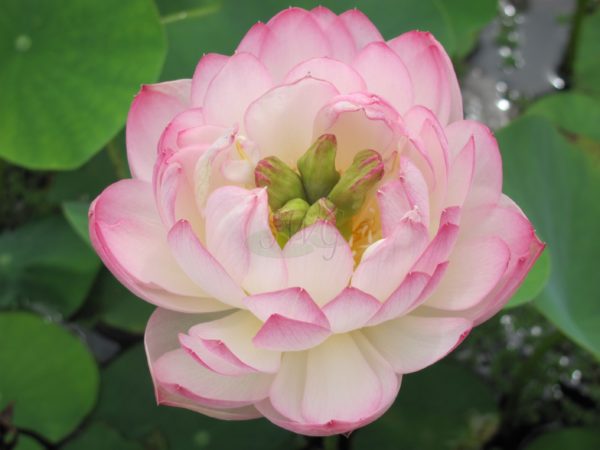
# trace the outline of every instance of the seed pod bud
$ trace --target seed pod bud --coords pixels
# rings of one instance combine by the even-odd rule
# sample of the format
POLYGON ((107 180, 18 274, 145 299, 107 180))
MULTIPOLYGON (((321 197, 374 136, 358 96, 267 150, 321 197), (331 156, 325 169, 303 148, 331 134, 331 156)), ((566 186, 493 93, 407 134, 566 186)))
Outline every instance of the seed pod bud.
POLYGON ((255 169, 255 182, 257 187, 266 187, 268 195, 269 205, 273 211, 277 210, 284 206, 290 200, 297 198, 305 199, 304 189, 299 175, 278 158, 274 156, 270 156, 259 161, 255 169))
POLYGON ((337 144, 335 136, 331 134, 324 134, 318 138, 315 142, 298 161, 298 169, 301 175, 305 191, 307 195, 307 199, 310 203, 314 203, 319 199, 327 196, 331 190, 339 180, 340 176, 335 167, 336 150, 337 144))

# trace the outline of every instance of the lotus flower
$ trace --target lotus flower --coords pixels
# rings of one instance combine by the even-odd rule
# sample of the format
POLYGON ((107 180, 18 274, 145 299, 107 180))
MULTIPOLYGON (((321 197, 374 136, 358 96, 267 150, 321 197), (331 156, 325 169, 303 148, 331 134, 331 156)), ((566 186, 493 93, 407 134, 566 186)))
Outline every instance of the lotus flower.
POLYGON ((523 280, 543 248, 524 212, 502 192, 501 158, 494 135, 481 123, 463 120, 460 89, 449 57, 430 33, 412 31, 386 42, 365 15, 354 9, 338 16, 322 6, 309 11, 292 7, 249 29, 233 56, 203 55, 192 78, 143 86, 130 108, 126 137, 131 178, 111 185, 91 204, 90 233, 95 249, 111 272, 134 294, 158 307, 149 321, 144 341, 158 402, 229 420, 263 417, 282 427, 305 435, 326 435, 351 431, 380 417, 398 396, 402 375, 423 369, 451 352, 473 328, 499 311, 523 280))

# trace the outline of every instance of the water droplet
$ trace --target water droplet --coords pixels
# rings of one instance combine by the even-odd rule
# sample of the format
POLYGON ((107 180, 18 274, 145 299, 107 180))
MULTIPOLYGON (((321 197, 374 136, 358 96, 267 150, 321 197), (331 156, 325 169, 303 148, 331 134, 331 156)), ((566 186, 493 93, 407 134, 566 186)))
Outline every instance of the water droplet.
POLYGON ((571 375, 571 382, 574 384, 578 384, 581 380, 582 376, 582 372, 579 370, 577 369, 573 371, 571 375))
POLYGON ((560 90, 564 89, 565 87, 565 80, 561 77, 555 74, 548 74, 548 79, 550 83, 555 89, 560 90))
POLYGON ((542 333, 542 329, 540 326, 536 325, 537 326, 533 326, 530 331, 530 334, 535 337, 539 337, 542 333))
POLYGON ((31 47, 32 45, 32 41, 31 37, 25 34, 20 34, 15 40, 15 49, 20 52, 24 52, 28 51, 31 47))
POLYGON ((570 363, 570 359, 568 356, 564 355, 559 358, 559 365, 563 367, 565 367, 570 363))

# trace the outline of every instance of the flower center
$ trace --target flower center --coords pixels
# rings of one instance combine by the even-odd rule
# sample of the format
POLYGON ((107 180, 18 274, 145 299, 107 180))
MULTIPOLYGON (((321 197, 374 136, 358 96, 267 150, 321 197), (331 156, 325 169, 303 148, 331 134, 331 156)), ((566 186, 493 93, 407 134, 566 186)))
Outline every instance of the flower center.
POLYGON ((333 224, 348 241, 357 262, 369 245, 381 237, 379 216, 374 196, 370 195, 375 185, 383 178, 384 166, 381 156, 375 150, 364 150, 357 153, 351 165, 341 173, 335 167, 337 145, 335 135, 327 134, 318 138, 315 142, 297 162, 297 171, 287 165, 274 155, 263 159, 255 167, 255 182, 257 187, 266 187, 271 211, 271 229, 281 247, 296 233, 320 220, 333 224))

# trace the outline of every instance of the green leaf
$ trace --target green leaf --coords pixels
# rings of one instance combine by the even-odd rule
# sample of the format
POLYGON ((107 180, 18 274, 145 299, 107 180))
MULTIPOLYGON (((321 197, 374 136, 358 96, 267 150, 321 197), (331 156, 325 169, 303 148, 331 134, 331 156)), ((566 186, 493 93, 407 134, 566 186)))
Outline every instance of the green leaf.
POLYGON ((469 371, 455 363, 443 361, 423 371, 404 376, 398 398, 390 410, 374 423, 356 432, 353 448, 357 450, 377 449, 382 450, 440 450, 460 448, 480 448, 480 444, 489 438, 496 429, 498 419, 494 398, 487 386, 469 371))
POLYGON ((62 328, 30 313, 18 312, 0 313, 0 360, 0 410, 10 403, 14 404, 14 424, 18 427, 34 430, 54 442, 71 433, 90 411, 95 403, 98 387, 98 372, 93 358, 81 341, 62 328))
POLYGON ((567 92, 544 97, 539 101, 533 104, 527 111, 527 115, 537 115, 545 117, 560 129, 570 133, 580 135, 596 141, 600 141, 600 105, 600 101, 581 93, 576 92, 567 92))
POLYGON ((91 245, 88 229, 88 214, 90 203, 82 201, 72 201, 70 202, 66 202, 62 204, 62 210, 65 217, 73 229, 80 237, 84 241, 91 245))
POLYGON ((106 425, 101 423, 93 423, 86 428, 78 435, 61 448, 64 450, 143 450, 143 448, 139 443, 125 440, 118 432, 106 425))
POLYGON ((45 447, 32 438, 24 435, 20 435, 16 446, 14 450, 45 450, 45 447))
POLYGON ((600 435, 597 428, 570 428, 547 433, 541 436, 523 449, 526 450, 563 450, 567 449, 586 450, 596 450, 600 448, 600 435))
POLYGON ((600 358, 600 303, 597 296, 600 291, 600 280, 598 276, 597 259, 600 252, 600 240, 596 238, 600 225, 600 203, 597 198, 600 191, 600 168, 598 164, 599 153, 576 147, 564 139, 546 119, 535 117, 524 117, 496 134, 503 152, 505 192, 519 204, 532 221, 547 246, 552 262, 550 278, 543 291, 533 303, 544 315, 573 340, 600 358))
POLYGON ((95 419, 103 421, 122 433, 126 438, 143 442, 147 448, 155 448, 175 450, 206 449, 230 449, 260 450, 289 449, 294 441, 295 436, 263 420, 236 422, 215 420, 191 411, 156 405, 153 388, 150 379, 143 346, 139 345, 128 350, 104 370, 98 406, 94 414, 95 419))
POLYGON ((520 306, 533 300, 542 292, 549 278, 551 269, 550 252, 544 251, 527 276, 524 282, 510 300, 505 307, 506 309, 520 306))
POLYGON ((101 149, 104 144, 122 128, 132 98, 142 83, 153 82, 159 74, 165 54, 164 32, 152 0, 107 0, 97 1, 63 0, 59 3, 43 0, 3 0, 0 11, 0 85, 11 87, 0 91, 0 155, 16 164, 35 169, 68 169, 78 167, 101 149))
POLYGON ((598 82, 600 79, 600 58, 598 52, 598 44, 600 41, 600 10, 594 14, 587 17, 583 20, 579 42, 574 63, 575 83, 576 87, 600 96, 600 86, 598 82))
MULTIPOLYGON (((251 26, 258 21, 266 21, 291 4, 286 0, 250 0, 243 2, 228 0, 219 1, 191 0, 174 2, 183 10, 189 10, 188 19, 177 20, 176 9, 171 2, 163 0, 158 3, 165 18, 169 49, 161 79, 165 80, 184 77, 191 78, 195 67, 203 53, 213 52, 231 54, 251 26)), ((358 7, 371 18, 387 40, 414 29, 430 31, 439 39, 451 56, 464 57, 476 42, 478 31, 496 16, 496 2, 492 0, 454 0, 451 6, 441 0, 387 0, 375 2, 368 0, 333 0, 323 4, 337 13, 358 7)), ((299 0, 293 5, 313 9, 317 4, 311 0, 299 0)))
POLYGON ((103 270, 100 274, 90 296, 86 306, 91 314, 103 323, 112 327, 136 334, 143 334, 147 322, 155 307, 138 298, 131 293, 119 282, 114 277, 109 271, 103 270))
POLYGON ((47 194, 50 201, 60 204, 66 201, 85 201, 89 203, 95 198, 110 184, 117 180, 114 169, 108 156, 108 152, 102 151, 77 170, 60 172, 53 174, 52 179, 52 183, 47 194))
POLYGON ((91 248, 82 241, 62 217, 51 217, 40 221, 26 225, 14 231, 6 232, 0 235, 0 308, 26 307, 42 313, 59 314, 68 317, 79 308, 88 294, 101 263, 91 248))

